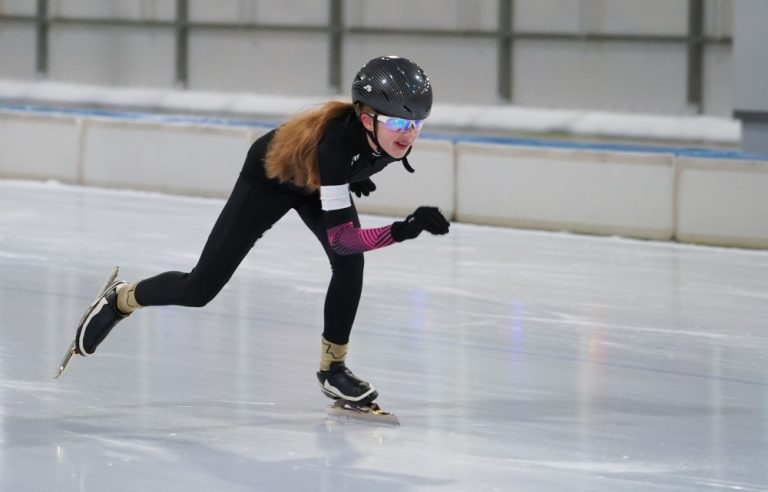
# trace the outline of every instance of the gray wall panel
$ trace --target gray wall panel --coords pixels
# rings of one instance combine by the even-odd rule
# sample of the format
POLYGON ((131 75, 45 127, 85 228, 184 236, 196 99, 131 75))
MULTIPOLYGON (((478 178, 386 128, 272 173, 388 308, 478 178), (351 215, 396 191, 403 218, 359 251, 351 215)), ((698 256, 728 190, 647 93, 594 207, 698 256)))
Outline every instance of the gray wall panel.
POLYGON ((704 31, 707 36, 720 37, 733 36, 733 0, 705 0, 704 6, 705 18, 705 29, 704 31))
POLYGON ((687 111, 685 104, 685 48, 677 45, 640 45, 624 43, 583 42, 580 46, 574 42, 522 41, 515 44, 516 69, 513 75, 515 92, 515 102, 522 105, 555 108, 613 110, 652 113, 678 113, 687 111))
POLYGON ((190 20, 204 22, 243 23, 253 22, 298 25, 306 25, 327 24, 329 16, 329 0, 315 0, 311 1, 301 0, 261 1, 237 0, 217 0, 213 2, 209 0, 189 0, 190 20))
POLYGON ((514 25, 516 29, 523 31, 606 34, 631 34, 682 35, 687 31, 687 2, 680 0, 672 2, 665 0, 516 0, 514 12, 514 25))
POLYGON ((768 29, 765 25, 768 21, 768 1, 762 0, 740 0, 735 5, 734 28, 737 33, 734 39, 734 105, 736 110, 759 111, 768 111, 768 58, 766 54, 768 49, 768 29))
POLYGON ((289 95, 312 95, 329 93, 328 56, 327 36, 321 34, 276 32, 232 32, 195 30, 190 37, 190 57, 193 61, 190 65, 190 89, 207 90, 282 93, 289 95))
POLYGON ((581 13, 580 0, 515 0, 514 14, 514 28, 519 31, 534 32, 560 32, 573 33, 580 32, 581 28, 580 13, 581 13))
MULTIPOLYGON (((51 0, 49 4, 49 13, 54 16, 96 18, 109 18, 139 20, 160 20, 169 21, 175 18, 176 0, 111 0, 107 1, 99 0, 51 0)), ((35 2, 30 0, 30 4, 35 2)))
POLYGON ((28 15, 26 16, 34 15, 36 11, 36 2, 31 0, 0 0, 0 14, 3 15, 28 15))
POLYGON ((704 61, 703 108, 704 113, 730 118, 733 106, 732 81, 732 54, 730 48, 725 46, 711 46, 706 49, 704 61))
POLYGON ((379 0, 355 0, 345 2, 345 23, 349 26, 380 28, 450 29, 481 30, 495 30, 497 26, 498 0, 389 0, 383 2, 379 0))
POLYGON ((27 79, 34 78, 36 74, 35 61, 35 31, 34 26, 11 23, 0 22, 0 78, 27 79))
POLYGON ((58 26, 50 32, 50 78, 58 80, 107 85, 132 86, 171 87, 174 82, 174 38, 172 32, 147 29, 122 27, 118 29, 98 26, 58 26))
POLYGON ((592 33, 621 34, 681 35, 686 33, 688 24, 687 16, 688 10, 688 2, 681 0, 586 0, 583 17, 586 31, 592 33))

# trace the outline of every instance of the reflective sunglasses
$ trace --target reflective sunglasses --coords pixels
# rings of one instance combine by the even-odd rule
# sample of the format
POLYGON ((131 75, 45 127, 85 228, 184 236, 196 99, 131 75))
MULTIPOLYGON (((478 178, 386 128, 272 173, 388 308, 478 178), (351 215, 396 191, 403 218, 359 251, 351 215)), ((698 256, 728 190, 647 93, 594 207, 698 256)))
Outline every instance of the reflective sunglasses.
POLYGON ((392 117, 383 115, 369 114, 374 120, 378 115, 378 121, 384 124, 384 125, 388 130, 405 133, 412 127, 419 131, 422 128, 424 121, 423 119, 419 120, 413 120, 397 117, 392 117))

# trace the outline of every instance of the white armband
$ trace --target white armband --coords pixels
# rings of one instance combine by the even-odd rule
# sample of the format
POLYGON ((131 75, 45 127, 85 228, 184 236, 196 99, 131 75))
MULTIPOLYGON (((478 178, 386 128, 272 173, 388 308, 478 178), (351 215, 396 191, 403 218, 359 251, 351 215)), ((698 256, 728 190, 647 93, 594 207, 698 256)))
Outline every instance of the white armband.
POLYGON ((327 186, 320 186, 320 194, 322 205, 322 210, 329 211, 343 209, 351 206, 351 202, 348 183, 343 185, 327 186))

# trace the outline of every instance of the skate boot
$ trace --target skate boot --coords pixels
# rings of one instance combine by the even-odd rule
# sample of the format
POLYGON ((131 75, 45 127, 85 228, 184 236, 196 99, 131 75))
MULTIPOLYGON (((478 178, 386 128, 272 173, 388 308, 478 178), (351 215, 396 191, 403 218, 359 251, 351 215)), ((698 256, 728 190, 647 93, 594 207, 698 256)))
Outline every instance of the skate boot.
POLYGON ((83 356, 92 355, 98 346, 108 335, 117 323, 129 315, 120 312, 117 307, 117 289, 123 285, 127 285, 127 282, 116 281, 111 284, 86 313, 77 331, 75 340, 77 353, 83 356))
POLYGON ((377 397, 378 393, 369 383, 358 378, 348 369, 343 361, 338 362, 332 362, 328 370, 321 370, 317 372, 317 376, 321 389, 325 395, 334 400, 343 400, 351 405, 361 407, 370 405, 377 397))
MULTIPOLYGON (((116 280, 119 268, 115 267, 94 301, 87 309, 78 326, 75 338, 70 345, 53 379, 60 379, 74 355, 88 356, 93 354, 100 343, 105 339, 117 322, 128 316, 117 309, 118 288, 129 285, 125 282, 116 280)), ((136 284, 131 284, 129 289, 123 289, 123 293, 131 293, 136 284)), ((139 306, 128 305, 127 309, 134 310, 139 306)))

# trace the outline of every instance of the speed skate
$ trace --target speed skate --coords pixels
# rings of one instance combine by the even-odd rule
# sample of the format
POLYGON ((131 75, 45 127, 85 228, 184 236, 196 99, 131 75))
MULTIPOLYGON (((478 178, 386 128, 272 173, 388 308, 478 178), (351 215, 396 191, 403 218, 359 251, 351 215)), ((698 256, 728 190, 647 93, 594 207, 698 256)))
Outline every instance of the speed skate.
MULTIPOLYGON (((119 267, 115 266, 107 280, 97 296, 85 312, 78 325, 77 333, 79 333, 81 327, 84 323, 87 317, 92 311, 99 300, 113 285, 118 274, 119 267)), ((77 347, 77 334, 76 337, 72 342, 62 360, 54 377, 54 379, 59 379, 63 374, 67 368, 73 356, 81 354, 80 353, 77 347)))
POLYGON ((327 412, 329 416, 354 420, 365 421, 391 425, 400 425, 399 419, 395 414, 382 410, 377 403, 373 403, 363 406, 356 406, 342 399, 338 399, 332 404, 327 407, 327 412))

